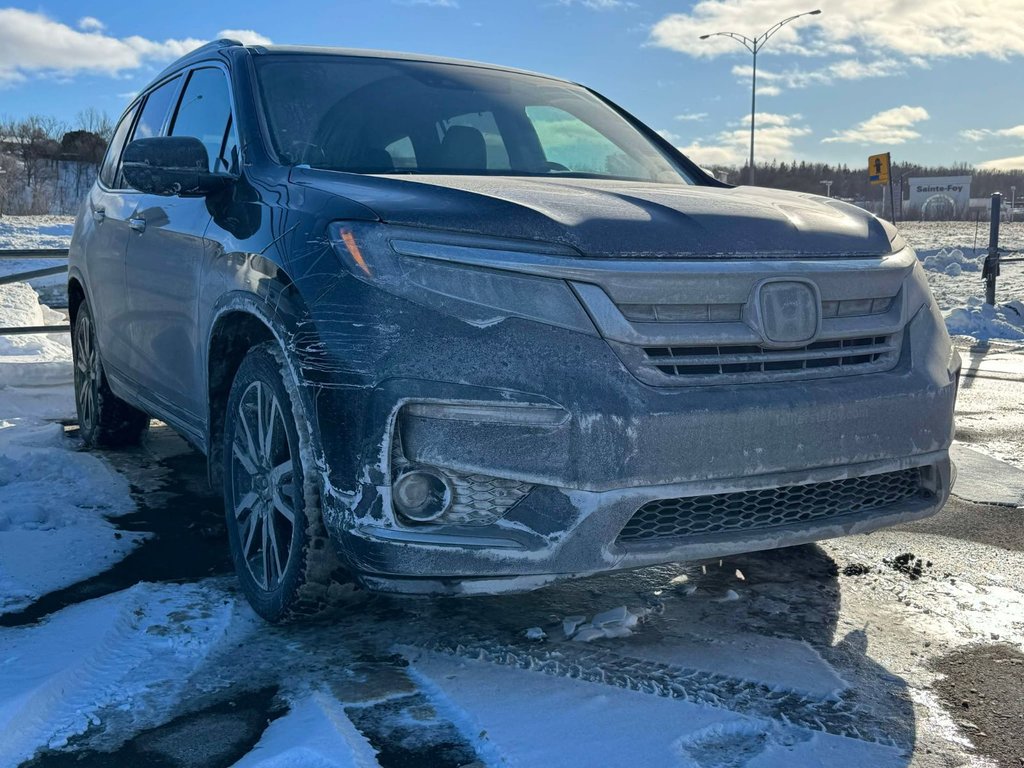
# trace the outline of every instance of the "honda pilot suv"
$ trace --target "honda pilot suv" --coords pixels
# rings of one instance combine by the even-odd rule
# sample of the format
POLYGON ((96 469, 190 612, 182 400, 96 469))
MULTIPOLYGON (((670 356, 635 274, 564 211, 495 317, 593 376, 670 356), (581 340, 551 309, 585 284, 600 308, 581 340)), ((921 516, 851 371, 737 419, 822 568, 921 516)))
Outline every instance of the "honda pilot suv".
POLYGON ((699 561, 867 531, 933 514, 950 493, 952 418, 960 363, 914 253, 888 223, 837 199, 718 183, 630 114, 587 88, 550 77, 487 65, 408 55, 328 49, 252 46, 222 39, 176 61, 134 100, 122 117, 73 231, 69 283, 80 429, 86 445, 113 447, 139 441, 152 416, 165 422, 208 457, 211 482, 223 489, 230 546, 243 590, 260 616, 276 622, 319 610, 341 583, 394 593, 470 594, 532 589, 563 578, 679 561, 699 561))

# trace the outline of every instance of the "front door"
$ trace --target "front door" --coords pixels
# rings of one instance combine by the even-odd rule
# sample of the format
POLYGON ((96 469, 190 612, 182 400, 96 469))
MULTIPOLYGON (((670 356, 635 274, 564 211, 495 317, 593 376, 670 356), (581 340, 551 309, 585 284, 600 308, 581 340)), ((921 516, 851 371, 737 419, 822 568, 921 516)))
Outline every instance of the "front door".
MULTIPOLYGON (((132 366, 148 398, 181 426, 200 434, 205 415, 205 378, 202 366, 203 341, 198 334, 198 297, 204 266, 204 234, 212 218, 205 198, 195 197, 142 195, 133 214, 126 263, 126 280, 130 306, 133 361, 132 366)), ((177 108, 169 124, 167 135, 198 137, 207 148, 211 172, 234 171, 224 157, 237 157, 237 143, 233 138, 229 92, 225 72, 212 66, 190 71, 177 108)))

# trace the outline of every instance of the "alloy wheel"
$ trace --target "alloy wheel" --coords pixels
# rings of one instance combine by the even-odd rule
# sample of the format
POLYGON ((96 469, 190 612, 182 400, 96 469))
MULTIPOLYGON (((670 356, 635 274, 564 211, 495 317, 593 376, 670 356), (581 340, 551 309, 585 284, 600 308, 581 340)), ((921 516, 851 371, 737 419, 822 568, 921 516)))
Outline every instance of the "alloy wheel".
POLYGON ((239 401, 232 450, 231 473, 233 512, 243 558, 250 575, 258 586, 265 591, 272 591, 279 586, 289 566, 295 530, 295 510, 300 496, 280 401, 271 388, 259 380, 247 386, 239 401))
POLYGON ((75 358, 75 367, 74 371, 76 403, 78 407, 79 425, 80 429, 87 433, 91 433, 97 423, 99 381, 101 373, 90 316, 84 313, 76 321, 74 342, 75 358))

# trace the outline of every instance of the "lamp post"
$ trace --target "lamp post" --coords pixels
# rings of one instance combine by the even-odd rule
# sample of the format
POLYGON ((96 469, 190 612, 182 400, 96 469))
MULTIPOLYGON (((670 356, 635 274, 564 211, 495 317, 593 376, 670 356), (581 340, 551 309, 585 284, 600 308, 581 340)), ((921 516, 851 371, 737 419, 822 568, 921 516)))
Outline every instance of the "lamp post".
POLYGON ((755 180, 754 159, 754 148, 756 100, 757 55, 770 38, 784 26, 797 19, 809 15, 819 15, 822 10, 816 9, 811 11, 795 15, 782 20, 766 30, 759 36, 752 38, 739 33, 729 32, 716 32, 700 36, 701 41, 716 36, 728 37, 739 42, 752 53, 753 60, 752 77, 752 91, 751 108, 749 184, 753 185, 755 180))
POLYGON ((1010 216, 1010 220, 1012 223, 1015 219, 1015 196, 1016 186, 1011 184, 1011 195, 1010 216))
POLYGON ((826 196, 830 198, 831 196, 831 187, 834 182, 831 180, 823 180, 819 182, 826 187, 826 196))

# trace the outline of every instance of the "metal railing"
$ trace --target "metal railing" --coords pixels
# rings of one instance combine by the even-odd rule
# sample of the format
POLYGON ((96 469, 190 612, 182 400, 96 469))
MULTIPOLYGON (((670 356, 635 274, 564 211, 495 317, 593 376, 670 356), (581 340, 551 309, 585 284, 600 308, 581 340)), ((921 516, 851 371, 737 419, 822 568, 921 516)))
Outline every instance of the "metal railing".
MULTIPOLYGON (((5 249, 0 251, 0 261, 6 260, 45 259, 68 259, 68 249, 5 249)), ((33 270, 29 270, 6 275, 0 275, 0 285, 20 282, 67 272, 67 264, 33 270)), ((23 326, 0 327, 0 336, 70 332, 70 325, 23 326)))

